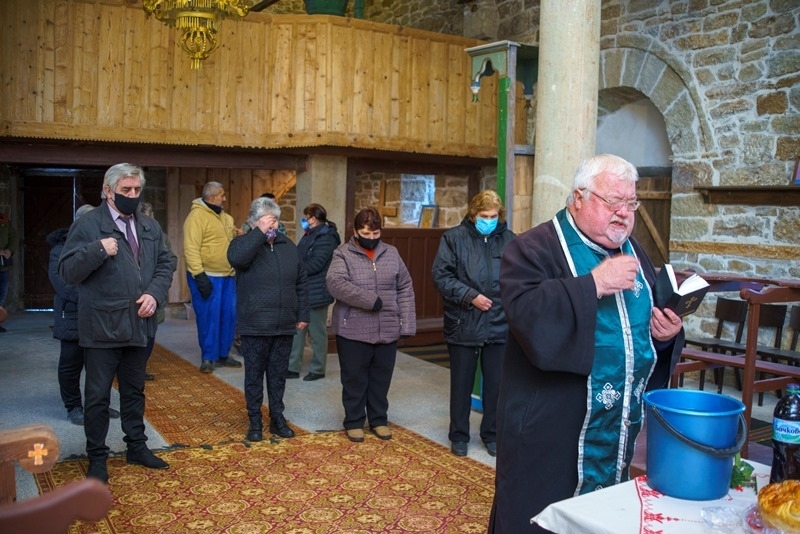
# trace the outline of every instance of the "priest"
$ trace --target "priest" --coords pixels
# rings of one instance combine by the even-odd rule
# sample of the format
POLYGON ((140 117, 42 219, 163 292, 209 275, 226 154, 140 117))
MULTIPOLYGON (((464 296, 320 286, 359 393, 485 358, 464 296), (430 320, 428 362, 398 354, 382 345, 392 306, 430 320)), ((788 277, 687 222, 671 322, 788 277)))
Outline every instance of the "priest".
POLYGON ((631 238, 638 202, 636 195, 637 171, 632 164, 614 155, 597 155, 580 164, 565 206, 554 218, 524 233, 506 246, 501 264, 500 291, 509 326, 498 405, 496 490, 489 526, 489 533, 547 532, 530 522, 548 504, 628 480, 635 439, 641 428, 644 409, 642 397, 646 390, 666 387, 683 345, 682 320, 673 312, 653 307, 654 266, 638 242, 631 238))

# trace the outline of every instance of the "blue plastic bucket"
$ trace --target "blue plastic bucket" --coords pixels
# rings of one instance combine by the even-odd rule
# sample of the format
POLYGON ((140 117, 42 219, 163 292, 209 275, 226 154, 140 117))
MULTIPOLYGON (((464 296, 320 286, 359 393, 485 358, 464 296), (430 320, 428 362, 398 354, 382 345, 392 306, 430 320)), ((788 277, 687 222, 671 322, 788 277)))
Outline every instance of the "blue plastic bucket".
POLYGON ((650 487, 668 496, 691 500, 712 500, 721 498, 728 492, 734 459, 747 438, 747 427, 743 414, 745 407, 741 401, 724 395, 709 392, 674 389, 648 391, 644 396, 647 414, 646 425, 647 449, 646 460, 647 480, 650 487))

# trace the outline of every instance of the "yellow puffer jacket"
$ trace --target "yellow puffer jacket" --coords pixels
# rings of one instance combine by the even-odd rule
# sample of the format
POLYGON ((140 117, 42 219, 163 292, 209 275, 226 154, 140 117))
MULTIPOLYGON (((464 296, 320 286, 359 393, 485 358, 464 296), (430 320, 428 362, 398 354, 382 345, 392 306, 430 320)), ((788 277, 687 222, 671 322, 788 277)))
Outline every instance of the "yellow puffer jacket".
POLYGON ((223 211, 219 215, 206 205, 201 198, 193 200, 190 212, 185 221, 183 229, 184 233, 183 251, 187 270, 193 277, 203 272, 210 276, 234 276, 234 271, 227 259, 227 251, 229 243, 237 235, 236 228, 232 216, 223 211))

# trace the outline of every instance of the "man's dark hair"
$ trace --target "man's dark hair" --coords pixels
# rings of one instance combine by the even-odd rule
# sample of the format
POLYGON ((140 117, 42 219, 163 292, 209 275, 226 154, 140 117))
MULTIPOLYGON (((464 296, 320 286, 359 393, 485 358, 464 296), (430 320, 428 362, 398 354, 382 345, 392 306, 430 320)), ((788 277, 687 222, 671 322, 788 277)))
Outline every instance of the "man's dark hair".
POLYGON ((274 194, 267 192, 268 193, 263 193, 261 196, 261 198, 267 198, 275 200, 276 198, 274 194))

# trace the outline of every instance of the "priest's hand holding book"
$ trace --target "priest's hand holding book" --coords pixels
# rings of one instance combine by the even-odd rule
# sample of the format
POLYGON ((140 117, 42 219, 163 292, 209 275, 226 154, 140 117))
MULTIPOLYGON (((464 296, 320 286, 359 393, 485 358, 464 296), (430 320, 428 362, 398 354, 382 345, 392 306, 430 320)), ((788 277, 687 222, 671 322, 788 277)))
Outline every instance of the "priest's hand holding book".
MULTIPOLYGON (((635 257, 630 255, 619 254, 604 260, 590 272, 595 281, 598 299, 622 291, 635 289, 637 279, 639 272, 639 262, 635 257)), ((650 324, 652 338, 661 341, 666 341, 673 338, 682 329, 682 319, 670 309, 662 310, 657 307, 652 310, 650 324)))
POLYGON ((658 273, 654 288, 654 303, 657 308, 673 310, 678 316, 682 317, 693 313, 697 310, 709 288, 708 282, 695 273, 689 276, 679 284, 673 268, 670 264, 665 264, 658 273))

